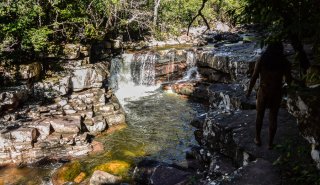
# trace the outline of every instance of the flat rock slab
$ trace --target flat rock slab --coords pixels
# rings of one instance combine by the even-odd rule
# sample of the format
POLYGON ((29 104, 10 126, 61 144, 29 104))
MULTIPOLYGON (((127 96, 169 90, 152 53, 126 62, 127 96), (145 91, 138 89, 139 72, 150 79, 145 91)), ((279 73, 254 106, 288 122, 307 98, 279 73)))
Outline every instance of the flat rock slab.
POLYGON ((139 163, 134 172, 134 177, 136 181, 139 184, 161 185, 168 185, 187 184, 190 180, 190 176, 193 174, 178 166, 160 162, 152 160, 144 160, 139 163))
POLYGON ((262 159, 258 159, 257 161, 253 162, 239 170, 235 178, 228 182, 224 182, 220 184, 222 185, 280 185, 281 183, 281 179, 279 170, 273 166, 270 162, 267 161, 262 159))
MULTIPOLYGON (((219 150, 223 154, 232 158, 241 166, 245 159, 244 152, 250 155, 250 157, 257 158, 262 158, 271 162, 274 162, 281 154, 277 149, 269 150, 267 149, 268 143, 268 111, 266 111, 261 135, 262 143, 261 147, 256 146, 253 141, 255 134, 255 126, 256 110, 243 110, 230 115, 223 114, 208 116, 208 118, 204 125, 203 135, 207 146, 215 150, 219 150)), ((280 109, 278 117, 278 129, 275 137, 274 144, 286 146, 290 140, 291 146, 302 146, 305 142, 299 133, 295 118, 290 115, 285 109, 280 109)))

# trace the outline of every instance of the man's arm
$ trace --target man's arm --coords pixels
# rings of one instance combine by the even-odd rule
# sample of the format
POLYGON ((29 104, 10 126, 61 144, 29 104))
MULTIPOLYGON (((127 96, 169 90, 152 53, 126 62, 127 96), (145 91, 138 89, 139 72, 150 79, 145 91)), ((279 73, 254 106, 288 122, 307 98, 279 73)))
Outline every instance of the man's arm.
POLYGON ((258 60, 255 65, 254 71, 252 77, 250 81, 250 84, 247 92, 246 97, 249 97, 255 84, 257 79, 258 79, 260 71, 261 65, 261 60, 258 60))

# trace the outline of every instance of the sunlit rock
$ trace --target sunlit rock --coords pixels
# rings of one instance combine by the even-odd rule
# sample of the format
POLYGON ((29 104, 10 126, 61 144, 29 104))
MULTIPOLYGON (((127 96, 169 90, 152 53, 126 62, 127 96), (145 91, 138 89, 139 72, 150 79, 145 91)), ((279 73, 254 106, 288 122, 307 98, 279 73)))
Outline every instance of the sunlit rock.
POLYGON ((90 185, 97 185, 112 184, 116 184, 120 183, 121 179, 121 177, 116 176, 106 172, 98 170, 95 170, 90 180, 90 185))
POLYGON ((81 128, 81 126, 80 119, 78 119, 67 117, 57 117, 46 120, 51 124, 51 125, 54 131, 60 133, 79 133, 81 128))
POLYGON ((123 123, 125 123, 125 115, 123 114, 116 114, 112 115, 109 115, 106 117, 106 121, 109 126, 116 125, 123 123))

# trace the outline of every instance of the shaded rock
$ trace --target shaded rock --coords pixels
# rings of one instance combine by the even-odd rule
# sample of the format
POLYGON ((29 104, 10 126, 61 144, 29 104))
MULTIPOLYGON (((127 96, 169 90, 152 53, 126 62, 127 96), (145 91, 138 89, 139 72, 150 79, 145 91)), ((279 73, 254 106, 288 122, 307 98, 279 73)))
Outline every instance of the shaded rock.
POLYGON ((320 90, 320 87, 303 89, 293 92, 289 92, 288 97, 287 104, 289 112, 297 119, 298 126, 301 133, 308 142, 312 145, 312 149, 311 153, 313 158, 317 164, 317 165, 320 170, 320 127, 319 123, 320 117, 320 108, 319 106, 320 102, 319 98, 320 90))
POLYGON ((5 89, 5 92, 0 92, 0 115, 9 111, 13 111, 17 109, 19 105, 20 105, 27 100, 29 91, 26 86, 18 86, 9 89, 5 89))
POLYGON ((66 44, 63 49, 63 53, 66 59, 76 59, 80 57, 80 44, 66 44))
MULTIPOLYGON (((254 144, 253 140, 255 133, 255 122, 256 110, 244 110, 230 114, 221 114, 217 115, 214 113, 209 113, 203 127, 203 138, 202 143, 211 149, 219 152, 231 158, 240 166, 241 166, 254 158, 251 157, 262 158, 274 162, 281 154, 279 151, 267 149, 268 137, 268 110, 265 116, 264 122, 261 135, 263 147, 258 147, 254 144)), ((292 145, 295 146, 303 145, 304 141, 299 137, 299 131, 295 124, 295 120, 285 109, 280 109, 278 117, 278 126, 277 133, 275 137, 275 144, 285 145, 286 138, 292 138, 292 145)))
POLYGON ((26 80, 24 79, 37 78, 35 79, 39 78, 42 70, 42 66, 41 63, 37 62, 32 62, 34 63, 20 65, 19 68, 19 72, 21 79, 22 79, 26 80))
POLYGON ((242 88, 239 84, 212 84, 209 88, 209 101, 212 107, 215 108, 229 112, 230 111, 239 109, 241 106, 241 96, 244 96, 244 92, 242 88))
POLYGON ((257 159, 257 161, 255 161, 244 167, 237 172, 237 174, 233 180, 232 178, 230 182, 223 182, 220 184, 225 185, 275 185, 279 185, 283 183, 281 181, 280 170, 278 169, 269 162, 265 160, 261 159, 257 159))
POLYGON ((113 175, 106 172, 101 171, 99 170, 95 170, 90 180, 90 185, 97 185, 112 184, 116 184, 120 183, 121 179, 120 177, 116 176, 113 175))
POLYGON ((189 179, 192 174, 178 167, 179 166, 170 165, 151 160, 142 160, 137 166, 134 171, 134 177, 137 182, 141 184, 160 185, 165 185, 186 184, 188 183, 190 179, 189 179))

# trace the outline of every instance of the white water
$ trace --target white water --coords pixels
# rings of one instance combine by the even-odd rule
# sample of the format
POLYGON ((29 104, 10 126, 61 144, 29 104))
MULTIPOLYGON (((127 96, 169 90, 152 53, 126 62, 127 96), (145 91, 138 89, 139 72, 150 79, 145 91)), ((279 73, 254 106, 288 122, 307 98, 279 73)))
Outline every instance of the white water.
POLYGON ((187 58, 186 62, 188 66, 188 68, 185 74, 182 79, 177 81, 178 82, 183 82, 193 80, 199 80, 201 78, 199 72, 198 73, 198 68, 196 66, 196 57, 194 52, 192 51, 188 51, 187 54, 187 58))
POLYGON ((144 54, 136 56, 133 54, 123 54, 122 59, 118 58, 112 60, 111 69, 111 76, 110 81, 111 87, 114 91, 121 104, 123 104, 127 101, 132 100, 136 100, 144 96, 154 94, 156 90, 161 86, 159 85, 155 85, 155 63, 156 59, 155 55, 149 54, 144 54), (139 70, 135 72, 133 69, 139 70), (133 65, 138 65, 137 68, 133 65))

